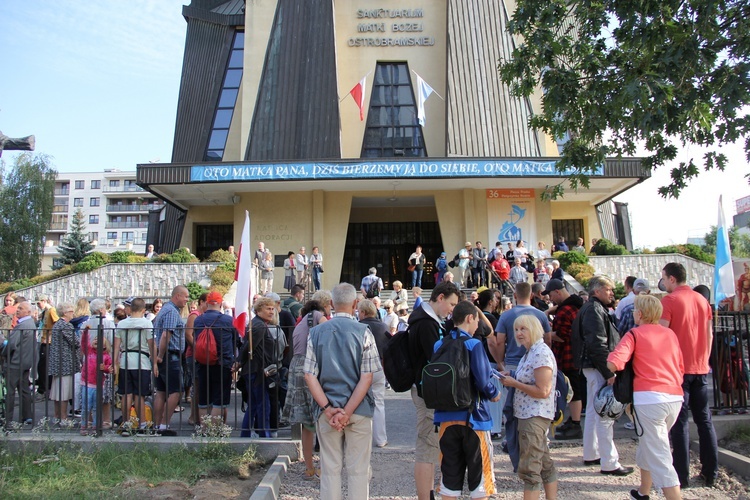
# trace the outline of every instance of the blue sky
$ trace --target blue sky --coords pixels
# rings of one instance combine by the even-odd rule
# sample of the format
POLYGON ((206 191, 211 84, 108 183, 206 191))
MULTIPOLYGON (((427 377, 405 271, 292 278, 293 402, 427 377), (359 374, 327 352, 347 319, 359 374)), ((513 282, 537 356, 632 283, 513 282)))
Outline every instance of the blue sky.
MULTIPOLYGON (((100 171, 106 168, 134 170, 137 164, 151 161, 170 162, 186 28, 180 9, 189 0, 77 0, 55 1, 30 0, 18 1, 0 1, 0 44, 3 54, 0 78, 0 130, 13 138, 35 133, 38 152, 49 154, 59 172, 100 171)), ((750 194, 750 189, 744 176, 749 170, 741 146, 732 146, 724 150, 731 157, 728 171, 704 173, 687 188, 679 200, 661 200, 656 189, 669 180, 668 168, 654 172, 654 177, 616 199, 629 203, 635 245, 641 247, 685 242, 688 236, 703 235, 717 220, 718 194, 723 194, 727 222, 731 221, 736 199, 750 194)), ((696 148, 684 148, 678 160, 703 156, 696 148)), ((5 152, 2 160, 12 161, 13 153, 5 152)))

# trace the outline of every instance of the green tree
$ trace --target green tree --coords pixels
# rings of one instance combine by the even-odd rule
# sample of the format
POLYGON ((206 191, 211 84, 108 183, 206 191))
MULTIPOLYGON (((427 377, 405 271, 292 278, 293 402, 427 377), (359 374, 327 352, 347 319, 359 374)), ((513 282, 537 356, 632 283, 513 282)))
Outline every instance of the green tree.
POLYGON ((94 248, 89 239, 86 229, 85 216, 80 207, 75 213, 70 224, 68 233, 62 241, 58 248, 60 256, 54 269, 58 269, 66 265, 76 264, 85 258, 94 248))
MULTIPOLYGON (((560 172, 566 172, 572 188, 589 187, 589 176, 603 163, 606 157, 636 154, 637 146, 644 146, 650 154, 643 161, 646 169, 658 168, 675 159, 680 144, 693 144, 706 147, 708 152, 697 162, 692 158, 671 169, 671 184, 658 189, 663 197, 678 197, 681 191, 700 171, 698 163, 706 170, 724 168, 727 158, 719 151, 723 145, 744 138, 746 154, 750 160, 750 115, 746 106, 750 101, 750 3, 745 0, 720 0, 613 2, 580 2, 565 0, 519 0, 508 29, 520 42, 509 60, 500 60, 499 71, 502 79, 516 96, 526 97, 544 88, 541 111, 530 118, 530 126, 557 138, 570 136, 556 165, 560 172)), ((549 188, 543 196, 555 198, 563 193, 562 183, 549 188)))
POLYGON ((11 168, 6 171, 6 162, 0 162, 0 225, 0 281, 13 281, 19 279, 33 277, 39 273, 46 231, 49 227, 54 201, 54 188, 57 173, 48 156, 42 154, 22 153, 16 157, 11 168))
MULTIPOLYGON (((750 237, 745 234, 739 233, 739 228, 736 226, 730 226, 728 229, 729 242, 732 256, 739 258, 746 258, 750 257, 750 237)), ((704 237, 704 243, 702 248, 707 254, 715 255, 716 251, 717 237, 717 226, 711 226, 710 230, 704 237)))

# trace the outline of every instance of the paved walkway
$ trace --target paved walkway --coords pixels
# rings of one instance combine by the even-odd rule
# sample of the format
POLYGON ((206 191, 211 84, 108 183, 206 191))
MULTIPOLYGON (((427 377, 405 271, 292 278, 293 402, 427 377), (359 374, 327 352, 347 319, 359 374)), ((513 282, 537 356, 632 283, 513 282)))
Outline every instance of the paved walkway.
MULTIPOLYGON (((371 499, 416 499, 413 472, 414 426, 415 418, 414 408, 408 392, 397 394, 387 390, 386 401, 387 427, 389 444, 385 449, 373 448, 372 464, 371 499)), ((559 473, 559 499, 624 499, 629 497, 629 490, 639 483, 638 472, 626 478, 616 478, 600 475, 598 467, 583 467, 581 442, 571 441, 557 443, 553 441, 553 456, 559 473)), ((695 487, 684 491, 684 499, 724 499, 750 498, 745 482, 722 471, 717 488, 695 487)), ((303 480, 304 465, 301 461, 292 465, 283 480, 281 498, 288 500, 298 500, 319 498, 318 483, 303 480)), ((497 442, 495 457, 496 485, 499 493, 491 498, 518 498, 522 496, 523 484, 513 472, 508 455, 501 451, 497 442)), ((635 450, 634 432, 625 429, 620 421, 616 426, 616 440, 622 463, 626 465, 635 465, 635 450)), ((693 475, 697 477, 698 469, 694 468, 693 475)), ((661 497, 655 494, 651 498, 661 497)), ((699 479, 694 484, 699 485, 699 479)))

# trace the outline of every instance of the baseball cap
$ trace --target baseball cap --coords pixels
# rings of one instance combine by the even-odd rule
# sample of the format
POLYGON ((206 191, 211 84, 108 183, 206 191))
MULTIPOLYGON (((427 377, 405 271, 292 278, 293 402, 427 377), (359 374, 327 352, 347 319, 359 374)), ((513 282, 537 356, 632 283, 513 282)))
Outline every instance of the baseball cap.
POLYGON ((547 295, 552 291, 564 289, 565 287, 562 281, 558 279, 550 279, 547 283, 545 290, 542 293, 542 295, 547 295))
POLYGON ((276 293, 272 292, 268 292, 270 293, 266 293, 265 297, 267 298, 271 298, 274 302, 280 302, 281 300, 280 296, 276 293))
POLYGON ((47 295, 43 294, 39 294, 36 298, 36 302, 43 301, 49 301, 49 299, 47 295))
POLYGON ((634 292, 639 293, 647 292, 650 291, 650 287, 649 283, 646 279, 640 278, 639 278, 635 280, 633 287, 634 292))
POLYGON ((217 291, 212 291, 207 295, 206 302, 209 304, 221 304, 223 301, 223 296, 217 291))
POLYGON ((123 303, 125 306, 130 307, 135 299, 135 297, 131 296, 127 298, 123 303))

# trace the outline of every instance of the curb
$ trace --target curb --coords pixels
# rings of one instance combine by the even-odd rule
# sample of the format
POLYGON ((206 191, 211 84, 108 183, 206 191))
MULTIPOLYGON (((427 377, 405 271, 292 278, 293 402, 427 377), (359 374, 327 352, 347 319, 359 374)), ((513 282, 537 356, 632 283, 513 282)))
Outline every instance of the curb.
MULTIPOLYGON (((719 447, 718 450, 718 458, 719 464, 728 468, 740 475, 744 477, 750 477, 750 458, 744 456, 726 449, 719 447)), ((697 440, 693 440, 690 447, 693 452, 700 452, 699 441, 697 440)))
POLYGON ((250 500, 276 500, 279 498, 281 481, 291 463, 290 457, 286 455, 279 455, 267 472, 250 498, 250 500))

